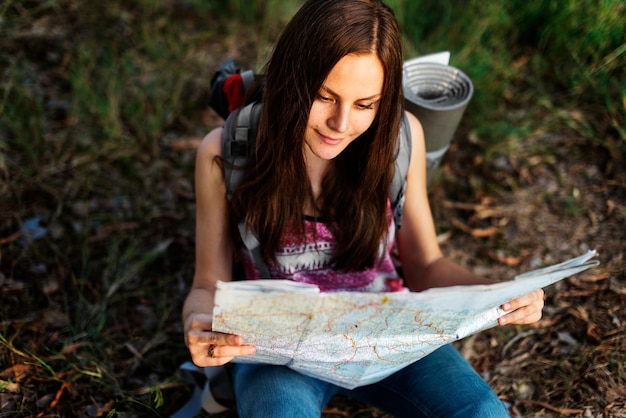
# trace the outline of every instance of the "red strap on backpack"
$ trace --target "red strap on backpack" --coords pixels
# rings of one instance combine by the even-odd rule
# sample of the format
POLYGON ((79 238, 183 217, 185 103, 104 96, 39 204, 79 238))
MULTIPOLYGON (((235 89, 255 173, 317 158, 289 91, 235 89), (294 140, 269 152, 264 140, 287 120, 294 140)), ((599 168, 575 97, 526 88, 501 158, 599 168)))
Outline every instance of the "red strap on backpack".
POLYGON ((244 98, 244 91, 243 80, 240 74, 231 74, 224 82, 223 87, 223 91, 227 98, 229 106, 229 112, 231 112, 238 108, 243 104, 244 98))

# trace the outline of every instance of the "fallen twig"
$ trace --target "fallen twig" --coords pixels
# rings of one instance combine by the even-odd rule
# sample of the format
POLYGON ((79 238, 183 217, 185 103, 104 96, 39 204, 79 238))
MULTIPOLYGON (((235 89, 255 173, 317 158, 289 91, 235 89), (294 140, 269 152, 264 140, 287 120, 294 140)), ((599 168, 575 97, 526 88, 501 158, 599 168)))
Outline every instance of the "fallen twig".
POLYGON ((18 231, 5 238, 0 238, 0 246, 10 243, 16 240, 20 237, 21 237, 22 233, 21 231, 18 231))
POLYGON ((528 400, 517 400, 517 402, 529 405, 535 406, 539 406, 562 415, 576 415, 584 413, 585 411, 581 409, 558 408, 545 402, 540 401, 528 400))
POLYGON ((450 223, 451 221, 452 225, 476 238, 492 236, 498 233, 499 229, 497 227, 479 228, 472 228, 455 218, 451 218, 450 223))

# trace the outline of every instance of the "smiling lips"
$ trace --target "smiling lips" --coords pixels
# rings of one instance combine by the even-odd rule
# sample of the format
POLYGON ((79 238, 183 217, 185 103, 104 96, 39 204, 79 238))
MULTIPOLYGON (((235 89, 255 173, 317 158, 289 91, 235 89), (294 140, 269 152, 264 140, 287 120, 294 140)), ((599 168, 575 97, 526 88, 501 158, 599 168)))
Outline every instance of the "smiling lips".
POLYGON ((323 135, 319 132, 317 132, 318 135, 322 142, 329 145, 337 145, 342 142, 342 138, 335 139, 335 138, 328 137, 324 135, 323 135))

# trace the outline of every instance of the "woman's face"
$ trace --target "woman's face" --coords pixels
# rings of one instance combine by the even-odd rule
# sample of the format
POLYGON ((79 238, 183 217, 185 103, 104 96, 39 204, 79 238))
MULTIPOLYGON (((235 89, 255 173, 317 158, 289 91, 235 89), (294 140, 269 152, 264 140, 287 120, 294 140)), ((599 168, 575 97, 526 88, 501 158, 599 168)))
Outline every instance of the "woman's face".
POLYGON ((369 128, 377 113, 382 91, 384 79, 384 69, 378 57, 374 54, 349 54, 342 58, 331 70, 313 102, 310 113, 305 133, 305 156, 308 164, 325 163, 339 155, 348 145, 369 128))

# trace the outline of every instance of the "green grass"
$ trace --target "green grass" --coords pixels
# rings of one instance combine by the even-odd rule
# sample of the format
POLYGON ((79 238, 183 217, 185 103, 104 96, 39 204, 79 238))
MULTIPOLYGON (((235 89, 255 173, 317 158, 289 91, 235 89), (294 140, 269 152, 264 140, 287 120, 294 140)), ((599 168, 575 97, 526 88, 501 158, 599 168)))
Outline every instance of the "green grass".
MULTIPOLYGON (((54 413, 66 417, 102 409, 104 416, 125 412, 141 416, 168 415, 188 394, 174 376, 178 364, 188 359, 180 326, 180 309, 193 272, 193 172, 194 150, 174 146, 179 139, 201 137, 218 122, 205 114, 211 74, 222 61, 233 56, 246 67, 261 69, 280 29, 301 2, 272 0, 218 2, 195 0, 116 0, 105 2, 82 0, 8 0, 0 5, 0 345, 0 391, 15 398, 14 411, 27 415, 54 413), (45 234, 31 242, 23 231, 28 220, 39 220, 45 234)), ((617 162, 626 151, 623 21, 624 3, 615 1, 540 2, 414 1, 391 0, 403 27, 406 57, 442 50, 451 50, 453 64, 471 76, 477 90, 459 133, 475 135, 487 154, 512 152, 540 130, 576 132, 583 140, 607 150, 617 162)), ((564 201, 572 217, 579 214, 578 202, 564 201)))
POLYGON ((626 4, 618 0, 540 1, 487 2, 476 0, 458 2, 451 0, 437 2, 396 0, 393 4, 406 36, 406 52, 410 56, 441 50, 452 51, 451 64, 468 73, 476 88, 474 98, 466 114, 467 123, 483 138, 493 142, 507 134, 507 127, 493 126, 496 121, 506 120, 508 111, 525 108, 530 120, 534 112, 548 109, 555 131, 567 125, 589 140, 611 149, 616 147, 626 153, 626 45, 624 41, 626 4))

